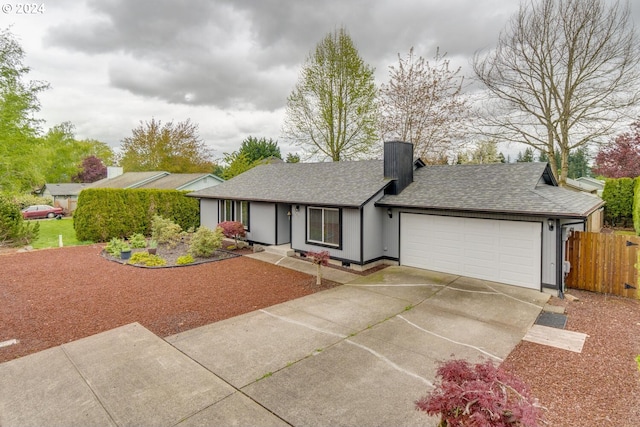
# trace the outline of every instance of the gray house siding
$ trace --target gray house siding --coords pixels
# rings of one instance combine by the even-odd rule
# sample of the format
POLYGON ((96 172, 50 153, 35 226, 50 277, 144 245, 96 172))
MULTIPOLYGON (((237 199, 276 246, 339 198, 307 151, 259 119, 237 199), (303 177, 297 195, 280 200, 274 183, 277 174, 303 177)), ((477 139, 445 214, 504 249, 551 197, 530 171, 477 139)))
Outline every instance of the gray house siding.
POLYGON ((276 204, 263 202, 254 202, 250 202, 249 227, 249 231, 247 232, 246 239, 252 242, 269 245, 276 244, 276 204))
POLYGON ((213 230, 219 222, 218 200, 214 199, 200 199, 200 213, 201 225, 202 225, 213 230))
POLYGON ((385 218, 389 219, 385 209, 381 208, 376 208, 374 204, 376 200, 383 196, 384 192, 380 191, 367 203, 362 207, 362 229, 364 230, 362 242, 363 260, 363 264, 380 259, 386 255, 384 249, 384 239, 383 228, 385 224, 385 218))
POLYGON ((361 264, 360 247, 360 234, 361 230, 360 223, 360 209, 354 208, 341 208, 341 242, 342 244, 340 248, 310 244, 306 242, 306 229, 307 206, 303 205, 295 205, 300 207, 298 212, 294 207, 291 219, 291 245, 293 250, 300 252, 325 250, 329 252, 331 257, 340 260, 350 263, 361 264))

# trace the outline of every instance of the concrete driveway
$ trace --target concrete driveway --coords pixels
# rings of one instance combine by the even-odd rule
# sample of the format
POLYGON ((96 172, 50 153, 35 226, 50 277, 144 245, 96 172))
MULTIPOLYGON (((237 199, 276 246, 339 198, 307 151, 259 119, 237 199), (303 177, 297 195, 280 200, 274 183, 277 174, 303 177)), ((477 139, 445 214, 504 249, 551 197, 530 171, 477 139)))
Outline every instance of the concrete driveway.
POLYGON ((260 426, 435 426, 437 421, 414 409, 414 402, 432 389, 437 362, 454 357, 477 361, 491 359, 500 362, 524 336, 550 296, 536 291, 403 267, 390 267, 373 275, 359 278, 346 285, 175 335, 164 340, 135 323, 0 365, 0 426, 44 425, 165 426, 245 425, 260 426))

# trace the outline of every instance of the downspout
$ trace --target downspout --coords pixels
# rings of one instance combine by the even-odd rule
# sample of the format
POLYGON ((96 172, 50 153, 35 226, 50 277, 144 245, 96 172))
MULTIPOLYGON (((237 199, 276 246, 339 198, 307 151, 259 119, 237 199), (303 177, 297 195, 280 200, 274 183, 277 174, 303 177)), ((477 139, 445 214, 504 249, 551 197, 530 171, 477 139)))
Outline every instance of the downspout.
POLYGON ((564 283, 563 272, 564 258, 563 260, 562 237, 563 231, 560 225, 560 220, 556 218, 555 220, 556 240, 556 282, 558 286, 558 298, 564 299, 564 283))
POLYGON ((364 217, 364 209, 362 204, 359 208, 360 224, 360 266, 364 265, 364 253, 363 255, 364 247, 364 223, 363 225, 364 217))
POLYGON ((559 233, 556 233, 556 242, 557 262, 559 267, 557 267, 556 272, 558 287, 558 296, 560 299, 564 299, 564 261, 565 261, 563 257, 564 253, 563 246, 564 242, 562 237, 564 230, 567 226, 581 224, 586 231, 586 220, 579 222, 566 223, 560 226, 560 219, 556 219, 556 230, 559 230, 559 233))

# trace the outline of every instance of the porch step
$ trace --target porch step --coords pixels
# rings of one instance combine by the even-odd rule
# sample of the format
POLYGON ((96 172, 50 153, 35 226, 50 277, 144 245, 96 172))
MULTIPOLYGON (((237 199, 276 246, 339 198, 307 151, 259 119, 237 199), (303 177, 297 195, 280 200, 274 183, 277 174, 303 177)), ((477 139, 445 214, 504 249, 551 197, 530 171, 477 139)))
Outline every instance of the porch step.
POLYGON ((285 244, 281 245, 274 245, 264 246, 265 253, 266 252, 271 253, 279 255, 283 257, 290 257, 295 256, 295 251, 291 249, 291 248, 290 244, 285 244))

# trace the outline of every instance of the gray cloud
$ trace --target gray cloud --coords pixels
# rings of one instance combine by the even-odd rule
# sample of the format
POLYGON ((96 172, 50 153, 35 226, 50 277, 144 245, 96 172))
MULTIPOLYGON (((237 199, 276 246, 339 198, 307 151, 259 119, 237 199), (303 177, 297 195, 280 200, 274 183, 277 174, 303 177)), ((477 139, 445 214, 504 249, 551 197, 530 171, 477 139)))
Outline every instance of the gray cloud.
POLYGON ((94 0, 87 3, 92 16, 87 19, 52 27, 47 35, 47 45, 94 55, 111 55, 108 73, 111 85, 138 95, 170 102, 215 106, 222 109, 239 108, 274 110, 282 107, 295 82, 301 65, 321 38, 329 32, 342 26, 346 27, 364 59, 376 68, 378 78, 386 78, 388 65, 395 62, 398 53, 405 54, 412 45, 423 56, 432 57, 437 45, 451 56, 465 56, 493 40, 498 27, 513 10, 497 0, 488 8, 486 2, 453 0, 448 2, 412 0, 387 1, 381 0, 329 0, 321 3, 310 0, 221 0, 217 1, 193 0, 187 2, 147 0, 130 1, 120 0, 102 1, 94 0))

